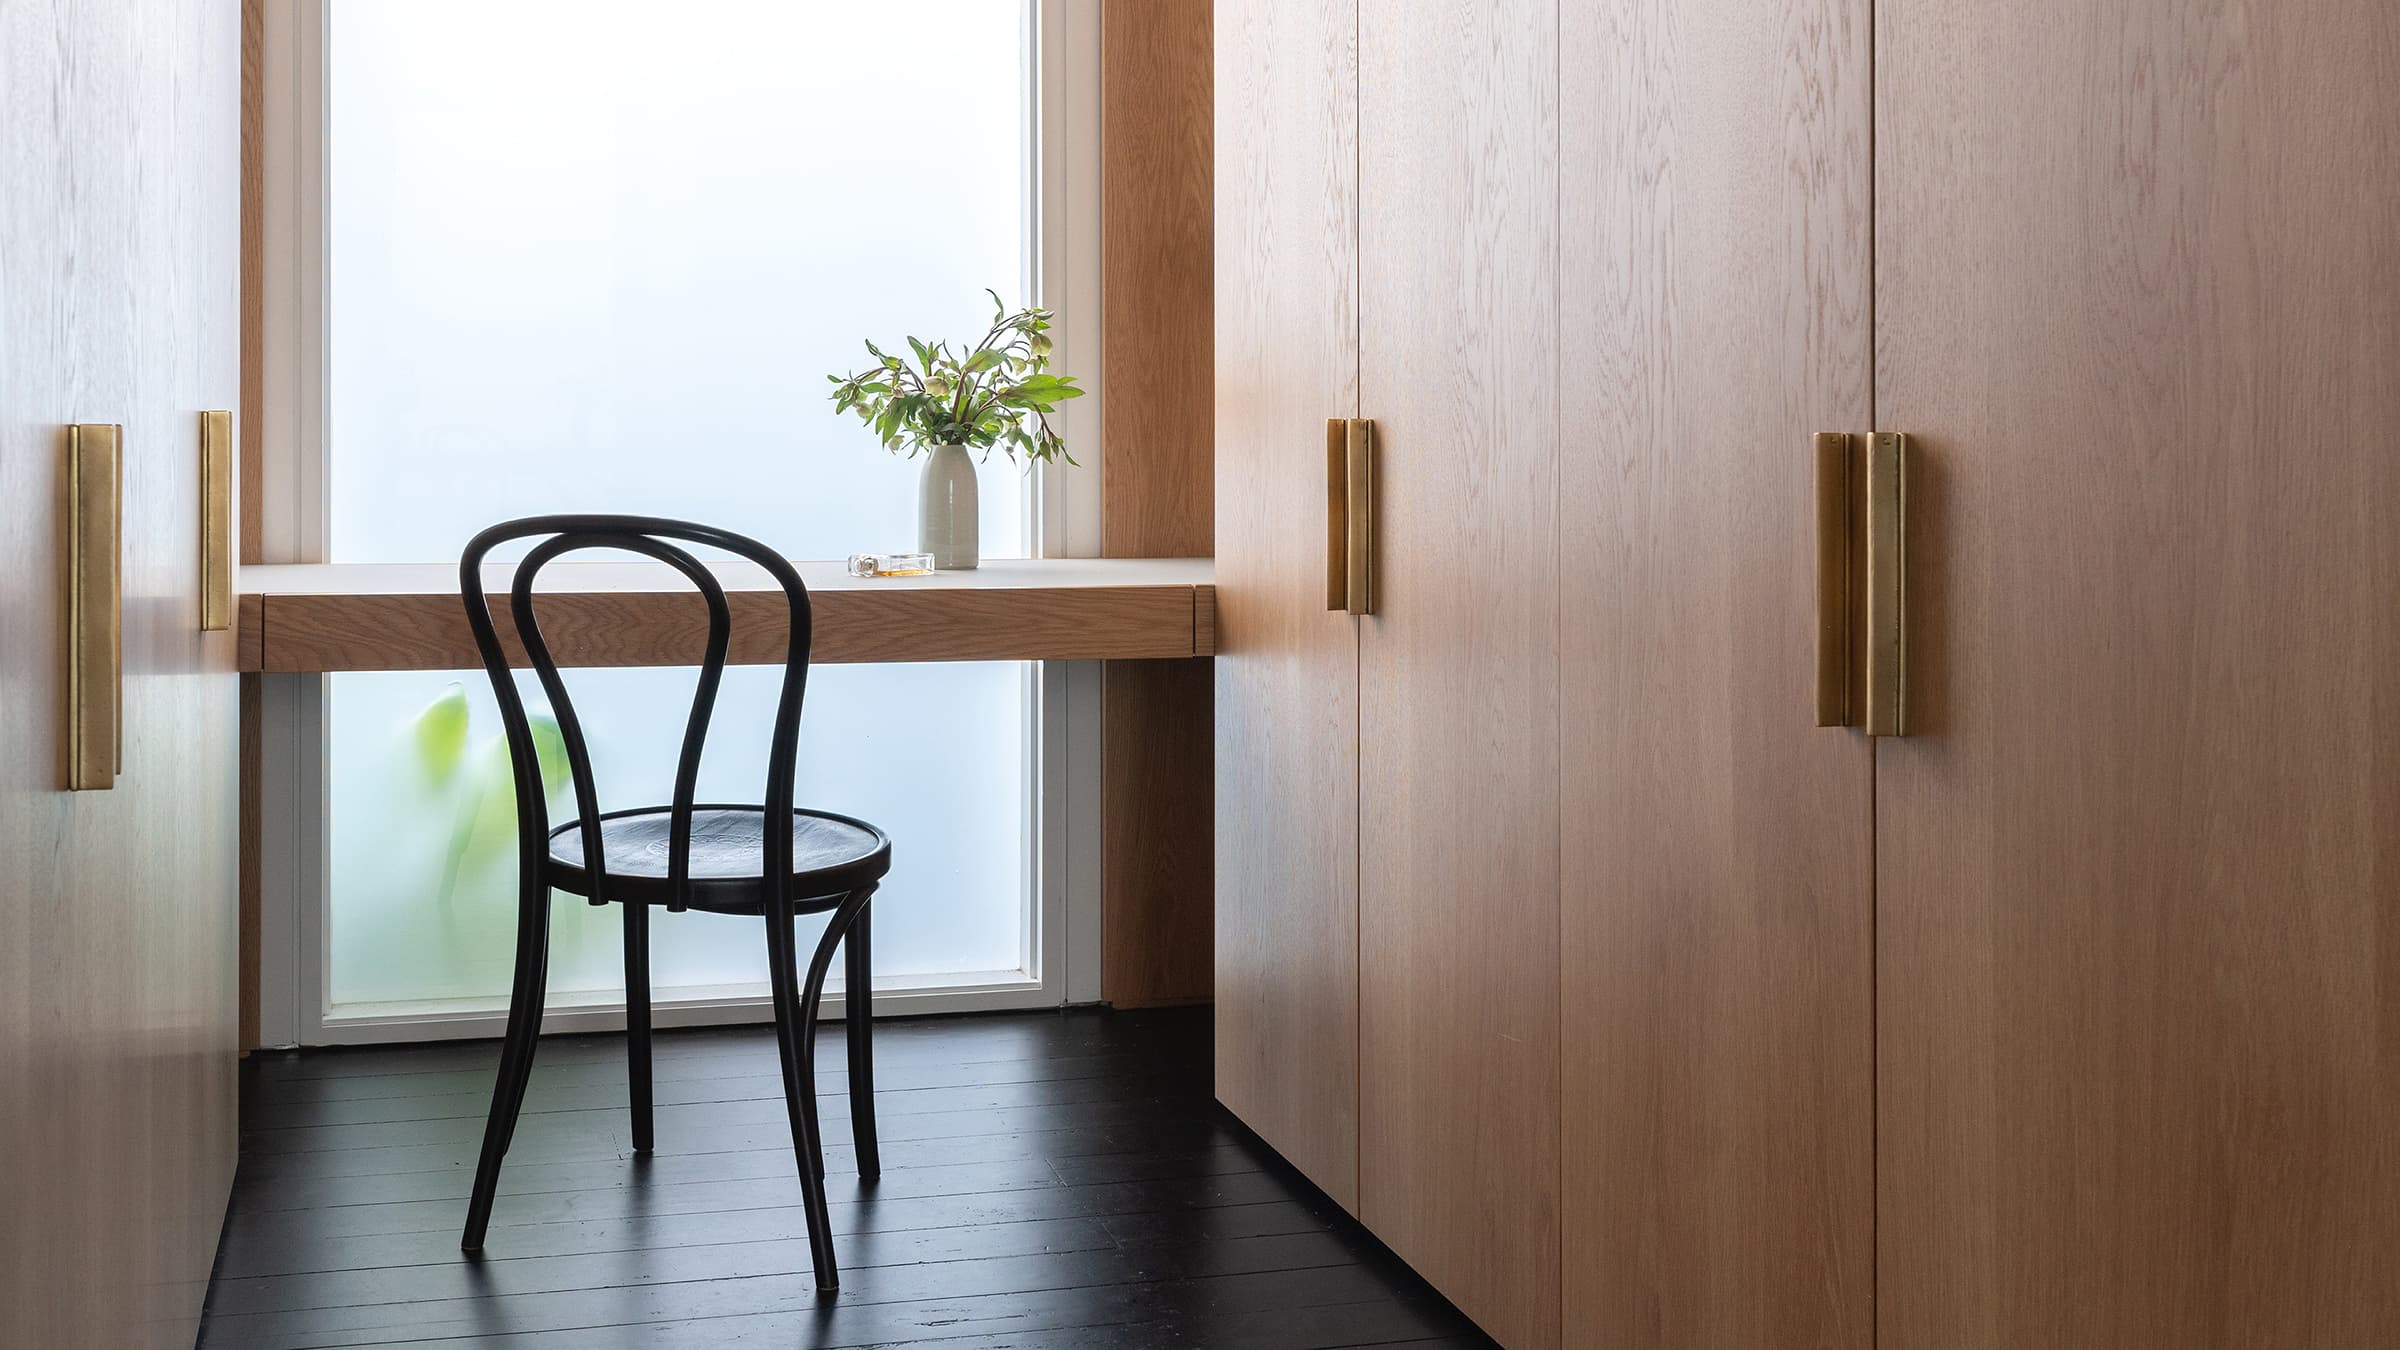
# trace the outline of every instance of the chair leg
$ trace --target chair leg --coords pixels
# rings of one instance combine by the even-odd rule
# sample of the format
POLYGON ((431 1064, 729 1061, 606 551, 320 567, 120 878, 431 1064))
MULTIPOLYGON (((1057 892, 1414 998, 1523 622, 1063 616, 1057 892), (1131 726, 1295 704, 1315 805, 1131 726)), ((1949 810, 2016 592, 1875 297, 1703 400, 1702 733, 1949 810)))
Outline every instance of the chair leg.
POLYGON ((529 888, 529 894, 521 900, 516 964, 501 1059, 461 1244, 464 1251, 482 1250, 501 1163, 510 1144, 527 1085, 541 1025, 546 989, 549 905, 548 888, 529 888))
POLYGON ((812 1260, 818 1290, 829 1293, 838 1289, 838 1270, 832 1246, 822 1156, 822 1141, 815 1109, 814 1047, 817 1029, 817 1011, 833 951, 841 934, 867 898, 864 892, 849 898, 833 916, 810 961, 805 981, 798 979, 796 941, 791 916, 768 913, 767 940, 780 1058, 797 1165, 802 1185, 812 1260))
POLYGON ((845 1033, 848 1056, 848 1084, 854 1143, 861 1179, 872 1180, 880 1176, 880 1158, 875 1115, 872 1028, 871 904, 860 907, 844 938, 845 974, 845 1033))
POLYGON ((651 1048, 651 1008, 648 953, 648 905, 629 902, 623 904, 629 1104, 633 1147, 637 1153, 650 1153, 653 1148, 651 1048))

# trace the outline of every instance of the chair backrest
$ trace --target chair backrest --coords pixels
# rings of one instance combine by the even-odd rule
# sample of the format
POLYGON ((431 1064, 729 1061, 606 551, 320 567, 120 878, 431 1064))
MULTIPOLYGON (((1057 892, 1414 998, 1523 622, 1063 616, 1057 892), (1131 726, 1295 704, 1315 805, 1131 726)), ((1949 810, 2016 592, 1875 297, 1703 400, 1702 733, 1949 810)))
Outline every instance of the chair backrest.
MULTIPOLYGON (((697 773, 729 647, 731 620, 724 589, 703 563, 671 541, 715 547, 759 564, 781 585, 789 611, 789 641, 770 748, 763 804, 768 822, 789 821, 793 807, 797 740, 812 634, 810 601, 805 586, 790 563, 758 541, 717 528, 669 519, 624 515, 566 514, 521 518, 491 526, 471 540, 460 559, 460 586, 471 628, 500 708, 511 759, 519 834, 521 893, 548 902, 540 878, 548 851, 549 819, 536 744, 482 584, 483 559, 494 546, 525 537, 547 536, 518 563, 510 590, 510 612, 515 630, 557 718, 576 799, 584 859, 594 904, 604 901, 606 881, 601 825, 592 769, 583 731, 535 614, 532 588, 541 569, 566 554, 595 549, 623 550, 666 563, 694 584, 710 613, 708 637, 678 762, 671 812, 669 867, 671 909, 684 909, 688 892, 693 804, 697 773)), ((771 905, 788 914, 791 904, 792 838, 790 828, 763 830, 764 870, 771 905)))

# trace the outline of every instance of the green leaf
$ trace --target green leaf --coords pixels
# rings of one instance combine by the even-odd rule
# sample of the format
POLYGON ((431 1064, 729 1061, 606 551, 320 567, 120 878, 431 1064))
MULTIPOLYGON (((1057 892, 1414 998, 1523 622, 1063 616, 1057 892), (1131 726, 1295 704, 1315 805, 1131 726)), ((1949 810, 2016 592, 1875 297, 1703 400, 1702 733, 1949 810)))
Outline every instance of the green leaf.
POLYGON ((529 714, 528 722, 535 748, 537 761, 546 795, 554 796, 568 789, 571 775, 562 730, 555 717, 545 713, 529 714))
POLYGON ((511 758, 504 737, 495 737, 486 742, 478 754, 481 789, 473 817, 467 824, 464 837, 454 840, 454 845, 470 856, 488 854, 513 835, 516 821, 516 801, 511 758))
POLYGON ((441 693, 418 714, 414 727, 414 737, 420 765, 431 778, 446 778, 454 771, 466 747, 469 729, 470 712, 463 684, 455 681, 447 684, 441 693))
POLYGON ((914 367, 867 339, 863 344, 878 365, 848 376, 832 376, 834 411, 855 414, 886 450, 911 456, 935 444, 959 443, 986 450, 999 445, 1013 457, 1020 448, 1034 461, 1064 454, 1063 444, 1044 420, 1065 400, 1082 396, 1070 378, 1047 371, 1054 343, 1046 334, 1055 316, 1049 309, 1028 306, 1012 311, 994 288, 984 288, 995 307, 991 326, 970 351, 955 353, 946 341, 906 337, 914 367))

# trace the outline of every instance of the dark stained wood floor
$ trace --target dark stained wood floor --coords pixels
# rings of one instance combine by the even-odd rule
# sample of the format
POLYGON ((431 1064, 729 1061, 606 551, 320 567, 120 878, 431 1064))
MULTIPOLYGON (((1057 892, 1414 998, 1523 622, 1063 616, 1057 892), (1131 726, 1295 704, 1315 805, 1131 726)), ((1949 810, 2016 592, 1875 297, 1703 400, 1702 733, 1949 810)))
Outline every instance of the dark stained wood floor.
POLYGON ((1458 1313, 1211 1101, 1207 1010, 1144 1013, 1085 1011, 879 1022, 876 1037, 885 1176, 868 1186, 854 1175, 838 1025, 819 1050, 841 1293, 823 1300, 814 1291, 770 1030, 659 1032, 656 1051, 657 1151, 645 1160, 630 1152, 620 1037, 555 1037, 543 1041, 482 1260, 456 1248, 498 1050, 493 1042, 254 1056, 245 1066, 243 1155, 200 1344, 221 1350, 410 1345, 576 1350, 926 1346, 950 1350, 1296 1350, 1358 1346, 1491 1346, 1458 1313))

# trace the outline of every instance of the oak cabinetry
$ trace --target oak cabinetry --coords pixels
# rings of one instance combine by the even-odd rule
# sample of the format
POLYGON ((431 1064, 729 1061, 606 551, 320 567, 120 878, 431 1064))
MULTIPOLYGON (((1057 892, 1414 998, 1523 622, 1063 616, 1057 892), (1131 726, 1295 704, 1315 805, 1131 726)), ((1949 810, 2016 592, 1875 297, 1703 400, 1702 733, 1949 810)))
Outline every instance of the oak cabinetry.
POLYGON ((1553 199, 1556 187, 1554 10, 1550 0, 1494 0, 1465 7, 1434 0, 1373 0, 1359 34, 1359 412, 1374 422, 1372 613, 1359 620, 1358 831, 1360 1218, 1482 1326, 1513 1346, 1558 1344, 1559 1032, 1556 851, 1524 843, 1556 838, 1558 664, 1555 658, 1556 303, 1553 214, 1523 207, 1553 199))
POLYGON ((1216 1068, 1218 1096, 1333 1198, 1355 1211, 1358 1195, 1357 647, 1352 619, 1324 608, 1324 420, 1353 414, 1358 392, 1356 106, 1358 0, 1228 0, 1216 8, 1216 537, 1221 557, 1216 700, 1216 1068))
MULTIPOLYGON (((1876 0, 1288 4, 1219 0, 1219 936, 1221 1097, 1507 1346, 1946 1350, 2384 1347, 2400 1338, 2400 461, 2400 8, 2358 0, 2274 11, 1876 0), (1906 432, 1906 738, 1818 727, 1814 432, 1906 432), (1373 421, 1373 613, 1325 612, 1326 417, 1373 421)), ((1877 563, 1837 569, 1837 649, 1860 647, 1877 563)), ((1823 517, 1863 558, 1862 498, 1823 517)))
POLYGON ((239 8, 228 0, 82 0, 72 5, 0 4, 0 537, 0 1346, 71 1350, 181 1350, 192 1346, 236 1160, 236 636, 202 629, 202 412, 238 407, 239 8), (107 790, 67 791, 67 425, 118 425, 117 668, 83 687, 85 698, 117 698, 117 769, 107 790))
POLYGON ((1993 1350, 2062 1345, 2356 1350, 2400 1344, 2400 375, 2400 6, 2371 0, 2274 7, 1880 4, 1876 24, 1877 421, 1918 438, 1912 573, 1918 736, 1877 742, 1879 1317, 1883 1350, 1993 1350))
POLYGON ((1867 1350, 1873 1335, 1873 781, 1869 741, 1813 725, 1815 521, 1809 511, 1812 431, 1871 427, 1867 0, 1677 0, 1661 4, 1562 5, 1559 223, 1560 423, 1580 430, 1559 461, 1560 909, 1563 1058, 1563 1298, 1567 1345, 1672 1350, 1867 1350))

